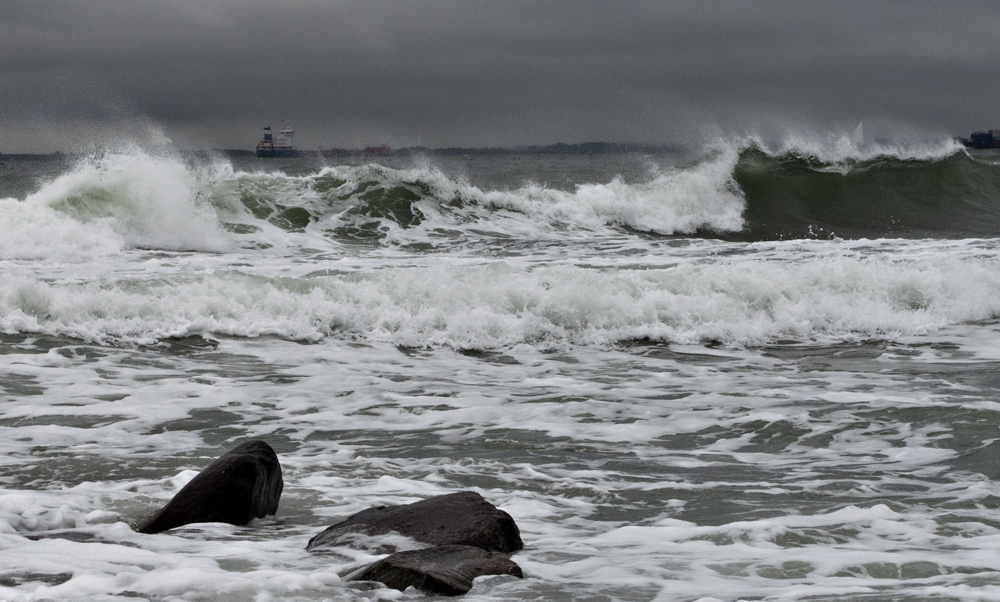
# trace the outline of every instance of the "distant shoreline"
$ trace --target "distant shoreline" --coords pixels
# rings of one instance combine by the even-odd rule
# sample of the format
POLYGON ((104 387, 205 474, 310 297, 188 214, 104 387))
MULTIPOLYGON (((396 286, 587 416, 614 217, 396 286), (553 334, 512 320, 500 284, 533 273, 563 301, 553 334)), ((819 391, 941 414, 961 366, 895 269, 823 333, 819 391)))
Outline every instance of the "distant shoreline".
MULTIPOLYGON (((658 145, 623 143, 588 142, 576 144, 559 143, 548 145, 529 145, 509 147, 450 147, 442 148, 410 147, 394 149, 385 146, 360 149, 322 148, 317 150, 303 149, 301 158, 324 157, 361 157, 430 155, 439 156, 576 154, 608 154, 682 152, 686 148, 678 145, 658 145)), ((50 153, 0 153, 0 161, 46 161, 65 160, 82 154, 57 152, 50 153)), ((217 153, 233 158, 244 158, 257 156, 254 150, 235 149, 213 149, 180 151, 182 155, 217 153)))
MULTIPOLYGON (((523 145, 511 147, 454 147, 432 148, 419 146, 394 149, 384 146, 359 149, 321 149, 317 151, 302 151, 317 156, 399 156, 422 155, 527 155, 550 154, 616 154, 625 153, 680 152, 685 148, 678 145, 656 145, 627 143, 587 142, 575 144, 559 143, 548 145, 523 145)), ((253 151, 227 150, 221 152, 241 155, 253 155, 253 151)))

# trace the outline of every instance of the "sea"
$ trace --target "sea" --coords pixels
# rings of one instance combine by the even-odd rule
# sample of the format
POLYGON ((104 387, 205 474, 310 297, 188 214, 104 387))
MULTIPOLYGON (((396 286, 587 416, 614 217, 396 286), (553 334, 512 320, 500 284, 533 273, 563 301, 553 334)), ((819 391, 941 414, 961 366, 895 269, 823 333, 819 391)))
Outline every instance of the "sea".
POLYGON ((492 154, 262 159, 130 143, 44 160, 0 156, 0 600, 368 601, 433 599, 416 590, 399 591, 345 578, 379 556, 365 552, 309 553, 305 543, 327 526, 372 506, 404 504, 460 490, 473 490, 514 517, 526 547, 512 556, 525 575, 478 578, 469 601, 627 602, 1000 600, 1000 152, 966 150, 950 139, 865 144, 827 135, 774 141, 744 135, 677 150, 604 154, 492 154), (279 455, 285 485, 277 514, 240 526, 207 522, 146 536, 135 530, 214 458, 250 439, 267 441, 279 455))

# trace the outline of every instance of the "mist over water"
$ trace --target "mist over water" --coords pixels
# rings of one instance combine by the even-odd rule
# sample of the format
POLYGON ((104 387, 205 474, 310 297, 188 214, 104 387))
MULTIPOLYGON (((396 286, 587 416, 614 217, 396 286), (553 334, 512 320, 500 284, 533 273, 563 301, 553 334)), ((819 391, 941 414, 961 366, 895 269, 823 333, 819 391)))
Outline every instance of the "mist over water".
POLYGON ((778 143, 749 138, 693 152, 608 155, 486 155, 321 163, 318 159, 250 160, 130 147, 53 163, 0 165, 0 561, 0 599, 397 599, 423 596, 354 586, 338 576, 373 557, 312 556, 304 544, 325 526, 372 505, 404 503, 462 489, 474 489, 516 518, 527 548, 514 556, 527 577, 479 579, 471 599, 622 600, 863 599, 994 599, 1000 589, 996 514, 1000 317, 1000 160, 989 153, 970 154, 949 141, 905 145, 790 139, 778 143), (269 441, 280 456, 287 486, 277 515, 248 526, 194 525, 150 537, 131 530, 216 456, 254 437, 269 441))

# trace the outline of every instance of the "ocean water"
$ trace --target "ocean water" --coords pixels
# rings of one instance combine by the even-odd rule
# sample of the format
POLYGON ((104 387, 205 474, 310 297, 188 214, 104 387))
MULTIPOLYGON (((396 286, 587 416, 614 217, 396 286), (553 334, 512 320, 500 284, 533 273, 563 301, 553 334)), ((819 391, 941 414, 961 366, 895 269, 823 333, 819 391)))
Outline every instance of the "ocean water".
POLYGON ((468 600, 638 601, 835 600, 997 600, 1000 589, 1000 155, 967 152, 950 142, 858 147, 845 140, 766 142, 747 138, 671 154, 426 157, 348 161, 232 159, 129 146, 56 161, 1 161, 0 171, 0 600, 411 600, 426 596, 346 582, 339 575, 378 557, 309 554, 305 542, 329 524, 373 505, 406 503, 457 490, 474 490, 515 517, 526 548, 513 556, 526 576, 479 578, 468 600), (217 456, 249 439, 264 439, 279 453, 286 485, 278 513, 245 527, 204 523, 146 536, 132 530, 217 456))

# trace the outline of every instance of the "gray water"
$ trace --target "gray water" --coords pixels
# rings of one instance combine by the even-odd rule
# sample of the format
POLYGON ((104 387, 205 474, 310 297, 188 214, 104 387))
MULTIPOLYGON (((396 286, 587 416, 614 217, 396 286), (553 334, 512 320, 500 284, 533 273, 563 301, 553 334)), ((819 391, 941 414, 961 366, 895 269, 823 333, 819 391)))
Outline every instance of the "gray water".
POLYGON ((388 600, 426 596, 344 582, 337 574, 378 558, 359 552, 325 556, 305 552, 307 540, 334 521, 374 505, 406 503, 457 490, 474 490, 515 517, 526 549, 512 556, 526 576, 480 578, 466 598, 477 600, 990 600, 1000 597, 998 445, 1000 243, 992 239, 799 240, 746 243, 634 229, 644 220, 709 227, 735 202, 722 169, 684 157, 613 156, 436 158, 430 164, 358 165, 179 159, 129 151, 99 163, 5 165, 0 219, 0 466, 0 599, 297 600, 388 600), (149 536, 132 531, 212 459, 250 439, 264 439, 278 452, 286 484, 278 513, 245 527, 204 523, 149 536), (287 219, 289 207, 305 207, 310 217, 297 225, 287 219), (400 205, 402 187, 421 197, 400 205))

